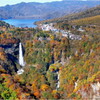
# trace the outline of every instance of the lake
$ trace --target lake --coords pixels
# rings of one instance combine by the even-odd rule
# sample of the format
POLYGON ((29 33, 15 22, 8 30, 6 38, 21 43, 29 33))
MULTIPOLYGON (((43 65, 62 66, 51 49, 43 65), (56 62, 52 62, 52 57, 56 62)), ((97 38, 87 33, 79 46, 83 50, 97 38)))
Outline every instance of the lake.
POLYGON ((34 22, 39 21, 41 21, 41 19, 5 19, 7 20, 2 20, 4 21, 10 24, 10 25, 14 25, 16 27, 27 27, 31 28, 32 26, 32 28, 37 26, 34 24, 34 22))

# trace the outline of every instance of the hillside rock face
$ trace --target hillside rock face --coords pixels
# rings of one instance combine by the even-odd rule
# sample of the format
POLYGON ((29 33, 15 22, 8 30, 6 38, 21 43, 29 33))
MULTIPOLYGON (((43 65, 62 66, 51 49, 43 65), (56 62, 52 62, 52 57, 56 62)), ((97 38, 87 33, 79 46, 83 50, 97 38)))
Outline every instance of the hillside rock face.
MULTIPOLYGON (((3 41, 0 41, 0 66, 1 64, 4 68, 4 69, 8 71, 8 73, 11 73, 12 71, 17 72, 18 71, 18 67, 17 69, 16 64, 20 63, 18 62, 19 48, 19 44, 20 40, 14 38, 12 39, 7 39, 3 41)), ((24 52, 24 47, 23 50, 24 52)))
POLYGON ((0 42, 0 47, 3 48, 6 54, 12 54, 13 55, 18 54, 18 50, 19 40, 15 39, 2 39, 0 42))

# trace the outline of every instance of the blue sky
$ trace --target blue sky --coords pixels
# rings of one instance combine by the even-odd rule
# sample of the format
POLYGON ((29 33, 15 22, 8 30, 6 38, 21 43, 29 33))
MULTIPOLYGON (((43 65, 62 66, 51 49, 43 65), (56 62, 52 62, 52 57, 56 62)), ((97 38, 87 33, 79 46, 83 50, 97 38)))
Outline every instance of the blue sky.
POLYGON ((43 2, 41 3, 45 2, 58 1, 63 1, 61 0, 0 0, 0 6, 4 6, 8 4, 10 5, 22 2, 43 2))

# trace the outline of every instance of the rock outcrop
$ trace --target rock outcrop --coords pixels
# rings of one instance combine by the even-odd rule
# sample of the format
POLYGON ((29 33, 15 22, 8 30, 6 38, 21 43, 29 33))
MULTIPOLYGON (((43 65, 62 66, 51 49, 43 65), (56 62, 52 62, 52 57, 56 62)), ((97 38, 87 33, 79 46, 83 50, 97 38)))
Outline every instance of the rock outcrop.
MULTIPOLYGON (((17 66, 15 65, 19 63, 18 60, 19 50, 19 46, 20 40, 13 38, 11 39, 4 39, 0 41, 0 66, 1 64, 8 73, 12 73, 12 71, 17 72, 18 70, 17 66)), ((24 52, 24 47, 23 50, 24 52)))

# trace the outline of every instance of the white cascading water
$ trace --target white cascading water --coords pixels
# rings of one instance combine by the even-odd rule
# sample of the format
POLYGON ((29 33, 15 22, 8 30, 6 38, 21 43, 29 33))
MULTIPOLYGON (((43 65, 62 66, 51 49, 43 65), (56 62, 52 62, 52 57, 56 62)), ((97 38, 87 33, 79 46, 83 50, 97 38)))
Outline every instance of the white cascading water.
MULTIPOLYGON (((19 43, 19 62, 20 66, 24 67, 25 65, 23 54, 22 45, 23 44, 19 43)), ((23 69, 19 69, 17 72, 18 75, 22 74, 24 71, 23 69)))
POLYGON ((23 54, 22 45, 23 44, 19 43, 19 63, 21 66, 25 66, 25 65, 23 54))
POLYGON ((57 84, 56 89, 59 89, 60 85, 60 80, 59 82, 60 76, 59 72, 57 72, 58 80, 57 84))

